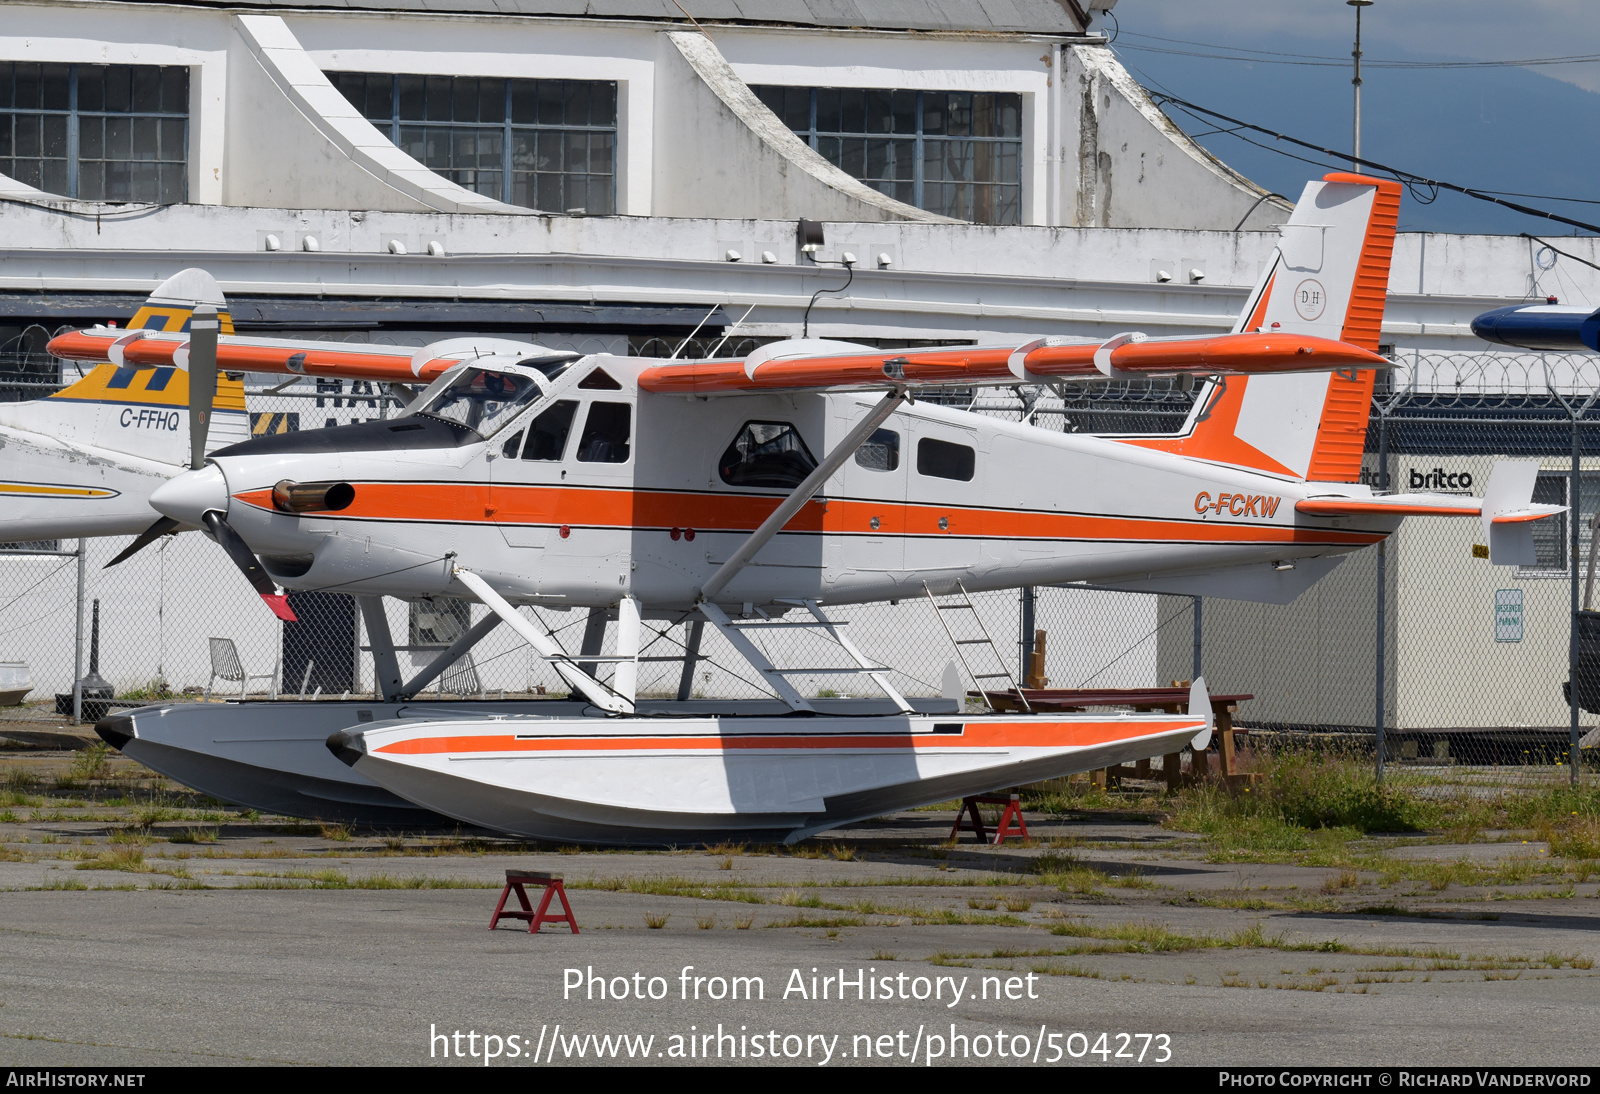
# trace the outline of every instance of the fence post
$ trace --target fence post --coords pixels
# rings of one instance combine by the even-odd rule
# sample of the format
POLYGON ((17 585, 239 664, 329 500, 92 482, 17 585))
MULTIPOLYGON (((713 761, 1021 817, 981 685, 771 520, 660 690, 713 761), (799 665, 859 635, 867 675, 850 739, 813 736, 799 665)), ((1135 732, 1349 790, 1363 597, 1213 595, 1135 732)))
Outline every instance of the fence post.
POLYGON ((1202 674, 1202 641, 1203 633, 1202 596, 1194 596, 1192 600, 1193 612, 1192 665, 1191 681, 1200 679, 1202 674))
MULTIPOLYGON (((1378 543, 1376 591, 1375 644, 1375 666, 1376 684, 1375 707, 1375 780, 1381 786, 1384 778, 1386 743, 1385 739, 1386 607, 1386 573, 1388 536, 1384 536, 1378 543)), ((1379 466, 1378 475, 1379 493, 1388 493, 1388 467, 1387 407, 1381 404, 1378 408, 1379 442, 1379 466)))
POLYGON ((1569 747, 1568 758, 1570 783, 1575 789, 1578 784, 1579 761, 1579 690, 1578 685, 1579 651, 1579 530, 1581 507, 1581 482, 1580 433, 1582 410, 1572 413, 1569 407, 1571 430, 1571 474, 1568 494, 1569 508, 1567 519, 1569 534, 1568 566, 1570 582, 1569 647, 1569 747))
POLYGON ((84 647, 86 568, 86 539, 80 538, 77 551, 76 574, 76 609, 73 682, 72 688, 73 702, 73 720, 75 724, 82 723, 82 680, 84 673, 84 647))
POLYGON ((1034 586, 1023 586, 1020 593, 1020 627, 1019 644, 1020 654, 1018 680, 1025 683, 1029 674, 1032 653, 1034 648, 1036 592, 1034 586))

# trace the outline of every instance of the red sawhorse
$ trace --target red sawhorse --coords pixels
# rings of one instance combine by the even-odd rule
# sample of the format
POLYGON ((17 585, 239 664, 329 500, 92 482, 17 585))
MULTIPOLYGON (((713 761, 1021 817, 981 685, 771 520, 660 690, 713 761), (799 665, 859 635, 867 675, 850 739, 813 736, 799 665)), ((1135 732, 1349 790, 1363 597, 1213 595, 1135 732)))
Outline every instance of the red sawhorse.
POLYGON ((987 833, 979 808, 979 804, 999 804, 1005 807, 997 826, 993 843, 1000 846, 1008 836, 1016 835, 1025 840, 1029 838, 1018 795, 1013 793, 1008 796, 992 795, 977 795, 963 798, 957 817, 949 838, 955 841, 970 814, 970 823, 980 843, 988 841, 987 833))
POLYGON ((544 923, 566 923, 573 934, 580 933, 575 918, 566 897, 562 876, 541 872, 506 870, 506 883, 498 902, 489 929, 495 930, 502 918, 528 920, 530 933, 537 933, 544 923), (537 909, 533 908, 525 889, 528 884, 541 885, 544 890, 537 909), (559 897, 565 915, 546 914, 553 895, 559 897), (521 906, 521 910, 504 911, 507 900, 514 891, 521 906))

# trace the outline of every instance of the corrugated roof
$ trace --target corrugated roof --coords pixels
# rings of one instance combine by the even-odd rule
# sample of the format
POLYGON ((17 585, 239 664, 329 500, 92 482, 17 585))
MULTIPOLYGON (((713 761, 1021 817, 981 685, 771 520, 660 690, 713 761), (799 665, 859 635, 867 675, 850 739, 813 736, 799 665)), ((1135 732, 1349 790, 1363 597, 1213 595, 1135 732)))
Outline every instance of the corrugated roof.
POLYGON ((682 8, 672 0, 251 0, 247 3, 220 5, 256 8, 332 9, 419 12, 504 14, 686 22, 684 12, 702 22, 929 31, 965 31, 1075 35, 1081 33, 1074 0, 681 0, 682 8))

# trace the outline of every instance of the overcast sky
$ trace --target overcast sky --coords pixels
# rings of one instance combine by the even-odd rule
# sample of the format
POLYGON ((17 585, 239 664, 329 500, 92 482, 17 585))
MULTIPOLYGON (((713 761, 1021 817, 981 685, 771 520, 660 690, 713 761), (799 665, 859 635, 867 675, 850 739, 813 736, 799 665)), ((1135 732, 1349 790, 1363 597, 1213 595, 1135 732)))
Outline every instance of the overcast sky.
MULTIPOLYGON (((1368 59, 1380 59, 1385 55, 1427 55, 1478 60, 1507 60, 1600 53, 1600 2, 1593 0, 1378 0, 1363 12, 1363 49, 1368 59)), ((1121 0, 1113 12, 1123 30, 1215 44, 1235 43, 1263 49, 1262 39, 1278 36, 1295 39, 1296 50, 1348 58, 1354 26, 1354 11, 1340 0, 1121 0)), ((1532 70, 1600 92, 1599 62, 1540 67, 1532 70)))

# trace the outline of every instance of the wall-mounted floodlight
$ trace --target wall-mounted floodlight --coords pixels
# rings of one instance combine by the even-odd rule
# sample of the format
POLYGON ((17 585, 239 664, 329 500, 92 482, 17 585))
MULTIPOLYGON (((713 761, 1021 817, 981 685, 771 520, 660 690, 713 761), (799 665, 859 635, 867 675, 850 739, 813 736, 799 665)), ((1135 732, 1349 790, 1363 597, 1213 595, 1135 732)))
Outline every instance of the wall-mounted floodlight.
POLYGON ((798 221, 797 238, 801 251, 809 255, 814 255, 825 243, 823 224, 802 218, 798 221))

